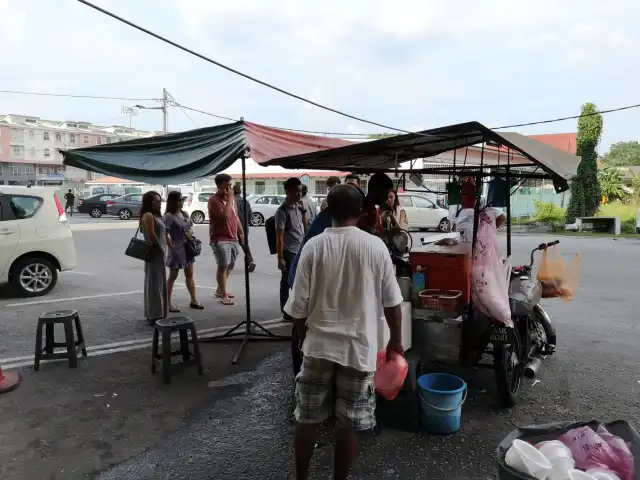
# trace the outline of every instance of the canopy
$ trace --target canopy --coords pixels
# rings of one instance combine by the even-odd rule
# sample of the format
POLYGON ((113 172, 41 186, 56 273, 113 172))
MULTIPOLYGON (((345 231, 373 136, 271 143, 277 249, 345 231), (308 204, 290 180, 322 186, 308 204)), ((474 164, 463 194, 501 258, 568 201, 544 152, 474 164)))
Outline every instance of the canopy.
MULTIPOLYGON (((557 191, 567 190, 569 182, 575 175, 581 158, 536 140, 514 132, 496 132, 477 122, 468 122, 414 133, 394 136, 368 142, 364 142, 322 151, 316 151, 268 160, 264 165, 277 165, 294 169, 323 169, 342 170, 359 172, 394 171, 403 163, 416 159, 433 157, 445 152, 479 144, 485 142, 496 145, 502 150, 506 147, 522 154, 522 158, 518 160, 517 165, 522 168, 537 167, 553 180, 557 191)), ((482 167, 505 167, 506 159, 499 160, 483 158, 482 167)), ((480 164, 478 160, 471 160, 463 167, 477 169, 480 164)), ((462 165, 457 164, 454 171, 461 173, 462 165)), ((421 170, 427 172, 430 168, 426 163, 421 170)))
POLYGON ((229 167, 244 154, 248 153, 254 161, 260 164, 272 158, 296 155, 353 144, 346 140, 297 133, 243 121, 160 136, 137 139, 116 143, 63 151, 63 164, 124 179, 153 184, 175 184, 186 183, 215 174, 229 167))

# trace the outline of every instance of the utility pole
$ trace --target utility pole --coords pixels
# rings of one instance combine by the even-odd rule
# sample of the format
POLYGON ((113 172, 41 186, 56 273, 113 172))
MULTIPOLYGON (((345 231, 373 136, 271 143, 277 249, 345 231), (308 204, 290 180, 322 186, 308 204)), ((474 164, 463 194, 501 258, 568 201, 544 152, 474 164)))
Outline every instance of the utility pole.
MULTIPOLYGON (((168 125, 168 93, 166 89, 167 88, 163 88, 162 103, 163 122, 162 129, 163 135, 167 135, 168 125)), ((169 185, 163 185, 163 198, 167 200, 168 196, 169 190, 168 191, 169 185)))

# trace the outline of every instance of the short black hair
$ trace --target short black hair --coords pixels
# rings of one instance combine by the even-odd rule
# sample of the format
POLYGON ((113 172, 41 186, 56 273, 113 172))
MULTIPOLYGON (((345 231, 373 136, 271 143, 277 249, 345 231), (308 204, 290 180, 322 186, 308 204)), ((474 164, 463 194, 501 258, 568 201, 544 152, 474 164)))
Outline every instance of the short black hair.
POLYGON ((240 186, 239 184, 235 184, 233 188, 234 195, 238 195, 241 194, 242 191, 240 186))
POLYGON ((341 179, 336 176, 332 176, 328 178, 326 182, 328 187, 332 187, 336 185, 340 185, 341 183, 341 179))
POLYGON ((218 187, 224 183, 226 182, 230 182, 233 178, 229 175, 224 173, 221 173, 215 176, 215 183, 218 187))
POLYGON ((364 194, 360 189, 354 186, 345 184, 337 186, 328 193, 327 198, 327 208, 330 214, 339 224, 349 220, 357 219, 360 215, 364 199, 364 194))
POLYGON ((285 191, 286 191, 292 188, 296 188, 302 184, 301 180, 300 179, 295 177, 291 177, 285 181, 284 186, 285 191))
POLYGON ((308 186, 306 184, 302 184, 302 196, 303 196, 307 195, 308 191, 308 186))

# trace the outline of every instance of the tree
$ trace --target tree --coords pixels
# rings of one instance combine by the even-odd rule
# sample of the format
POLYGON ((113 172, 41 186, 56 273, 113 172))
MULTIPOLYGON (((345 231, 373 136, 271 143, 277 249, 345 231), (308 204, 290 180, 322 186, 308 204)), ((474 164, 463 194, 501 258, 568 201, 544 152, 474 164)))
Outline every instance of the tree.
POLYGON ((603 120, 596 107, 593 103, 588 103, 582 106, 581 116, 578 120, 577 147, 577 155, 581 157, 576 176, 571 185, 571 196, 567 210, 567 223, 574 223, 576 218, 595 215, 601 203, 601 193, 597 175, 597 154, 596 150, 602 134, 603 120))
POLYGON ((603 157, 604 163, 609 166, 640 166, 640 142, 636 141, 629 141, 627 142, 618 142, 612 145, 609 152, 606 153, 603 157))
POLYGON ((626 195, 622 185, 622 177, 620 171, 614 167, 606 167, 598 172, 598 179, 600 186, 601 192, 606 201, 623 199, 622 198, 626 195))

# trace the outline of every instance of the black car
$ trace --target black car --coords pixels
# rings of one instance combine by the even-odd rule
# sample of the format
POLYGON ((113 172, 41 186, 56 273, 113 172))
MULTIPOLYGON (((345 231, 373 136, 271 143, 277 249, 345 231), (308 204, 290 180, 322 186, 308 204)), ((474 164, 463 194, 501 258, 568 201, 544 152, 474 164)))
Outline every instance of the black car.
POLYGON ((94 218, 100 218, 102 215, 107 213, 106 208, 106 201, 117 198, 122 195, 115 193, 104 193, 91 196, 84 199, 79 199, 77 210, 80 213, 86 213, 90 215, 94 218))

